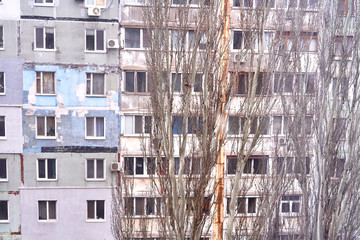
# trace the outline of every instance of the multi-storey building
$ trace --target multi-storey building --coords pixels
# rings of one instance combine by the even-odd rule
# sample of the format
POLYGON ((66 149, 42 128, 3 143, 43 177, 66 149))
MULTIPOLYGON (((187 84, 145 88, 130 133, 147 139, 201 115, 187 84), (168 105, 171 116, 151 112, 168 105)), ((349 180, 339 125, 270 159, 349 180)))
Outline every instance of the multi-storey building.
POLYGON ((22 239, 111 239, 110 223, 112 178, 109 165, 117 160, 119 124, 119 97, 118 84, 119 80, 118 15, 118 1, 35 1, 21 1, 21 17, 19 34, 21 50, 21 56, 24 60, 23 74, 23 104, 24 162, 24 183, 20 190, 21 201, 22 239))

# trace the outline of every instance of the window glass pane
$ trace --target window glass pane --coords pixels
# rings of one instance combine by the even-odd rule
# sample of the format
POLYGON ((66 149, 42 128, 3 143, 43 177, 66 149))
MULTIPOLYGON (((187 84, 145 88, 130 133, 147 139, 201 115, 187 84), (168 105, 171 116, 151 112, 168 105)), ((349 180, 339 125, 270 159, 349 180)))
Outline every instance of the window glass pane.
POLYGON ((48 202, 49 206, 49 219, 56 219, 56 201, 50 201, 48 202))
POLYGON ((94 5, 95 4, 95 0, 86 0, 86 3, 89 5, 94 5))
POLYGON ((95 208, 94 210, 95 206, 95 201, 87 201, 87 218, 90 219, 95 219, 95 208))
POLYGON ((182 134, 182 117, 178 116, 174 116, 173 119, 173 134, 182 134))
POLYGON ((0 201, 0 220, 8 220, 8 202, 6 201, 0 201))
POLYGON ((240 1, 242 0, 233 0, 233 6, 240 7, 240 1))
POLYGON ((147 174, 155 174, 155 158, 147 158, 147 174))
POLYGON ((47 123, 47 136, 55 136, 55 117, 46 117, 47 123))
POLYGON ((132 134, 134 133, 133 122, 133 116, 125 116, 125 134, 132 134))
POLYGON ((96 136, 99 137, 104 137, 104 118, 100 117, 97 117, 96 120, 96 136))
POLYGON ((86 50, 95 50, 95 30, 86 30, 86 50))
POLYGON ((202 90, 202 74, 196 74, 195 77, 194 88, 194 92, 201 92, 202 90))
POLYGON ((285 79, 284 92, 288 93, 292 93, 293 91, 293 87, 294 77, 293 75, 289 75, 285 77, 285 79))
POLYGON ((141 116, 135 116, 135 132, 136 134, 140 134, 144 132, 142 132, 143 124, 143 117, 141 116))
POLYGON ((174 168, 175 174, 176 175, 180 174, 179 173, 180 164, 180 160, 179 157, 175 157, 174 160, 175 165, 174 163, 175 170, 174 168))
POLYGON ((38 204, 39 216, 39 220, 47 220, 47 202, 45 201, 39 201, 38 204))
POLYGON ((47 93, 51 94, 55 93, 55 87, 54 82, 55 74, 52 72, 43 72, 42 74, 43 80, 42 78, 43 86, 43 93, 47 93))
POLYGON ((284 212, 290 212, 290 204, 288 203, 282 203, 281 206, 281 211, 284 212))
POLYGON ((88 160, 87 161, 87 178, 92 178, 96 177, 94 175, 95 166, 94 165, 94 160, 92 159, 88 160))
POLYGON ((251 174, 252 172, 252 165, 253 159, 248 159, 244 167, 243 172, 245 174, 251 174))
POLYGON ((137 175, 140 175, 144 174, 144 159, 142 158, 136 158, 136 162, 135 169, 137 175))
POLYGON ((0 159, 0 178, 2 179, 6 179, 7 177, 7 172, 6 159, 0 159))
POLYGON ((317 39, 312 39, 310 40, 309 38, 309 51, 311 52, 315 52, 317 49, 317 39))
POLYGON ((126 92, 134 92, 134 74, 135 76, 134 72, 126 72, 126 92))
POLYGON ((125 167, 124 165, 124 170, 127 175, 134 175, 134 158, 132 157, 126 157, 125 159, 124 157, 125 167))
POLYGON ((128 215, 133 215, 134 211, 134 198, 125 198, 124 200, 125 210, 125 214, 128 215))
POLYGON ((282 134, 282 117, 280 116, 274 116, 273 119, 273 134, 276 135, 282 134))
POLYGON ((93 94, 100 95, 104 95, 104 74, 93 74, 93 94))
POLYGON ((242 40, 243 42, 242 32, 240 31, 234 31, 233 45, 233 49, 241 49, 242 47, 242 40))
POLYGON ((91 73, 87 73, 86 76, 86 94, 91 94, 91 81, 92 75, 91 73))
POLYGON ((49 159, 47 160, 48 162, 48 178, 51 179, 56 179, 56 160, 54 159, 49 159))
POLYGON ((146 73, 144 72, 137 72, 137 92, 146 92, 146 73))
POLYGON ((239 74, 237 77, 237 93, 240 94, 246 94, 248 91, 248 75, 246 74, 239 74))
POLYGON ((144 209, 145 207, 144 202, 144 198, 135 198, 136 205, 135 214, 138 215, 144 215, 144 209))
POLYGON ((229 158, 227 160, 228 167, 227 165, 228 174, 235 174, 236 172, 236 170, 237 158, 233 157, 229 158))
POLYGON ((248 198, 248 213, 256 213, 256 198, 248 198))
POLYGON ((172 86, 174 90, 174 92, 178 93, 181 92, 181 74, 177 73, 179 74, 173 73, 172 76, 172 86))
POLYGON ((36 42, 35 44, 36 48, 44 48, 44 41, 43 37, 44 35, 44 31, 43 33, 44 29, 42 28, 36 28, 35 31, 36 42))
POLYGON ((104 178, 104 160, 100 159, 96 160, 96 178, 100 178, 100 179, 104 178))
POLYGON ((0 26, 0 48, 3 48, 4 47, 4 43, 3 45, 4 42, 3 31, 3 26, 0 26))
POLYGON ((240 130, 239 122, 239 118, 235 116, 229 116, 229 125, 228 134, 231 135, 235 135, 239 134, 239 128, 240 130))
POLYGON ((86 120, 86 135, 89 136, 94 136, 94 118, 92 117, 87 117, 86 120))
POLYGON ((0 116, 0 137, 4 137, 6 133, 5 130, 5 118, 4 116, 0 116))
POLYGON ((237 203, 237 212, 240 213, 246 213, 246 198, 238 198, 237 203))
POLYGON ((40 136, 45 136, 45 117, 37 117, 37 135, 40 136))
MULTIPOLYGON (((5 91, 5 85, 4 72, 0 72, 0 93, 4 93, 5 91)), ((1 41, 0 43, 0 49, 1 47, 1 41)), ((1 40, 1 36, 0 34, 0 38, 1 40)))
POLYGON ((97 30, 96 33, 96 50, 104 50, 104 31, 102 30, 97 30))
POLYGON ((200 174, 201 160, 200 158, 195 158, 193 159, 192 160, 192 168, 193 174, 200 174))
POLYGON ((46 49, 54 49, 54 40, 55 42, 54 36, 55 38, 54 33, 54 29, 52 28, 45 28, 45 37, 46 49))
POLYGON ((105 0, 96 0, 96 5, 99 6, 105 6, 105 0))
POLYGON ((46 0, 46 3, 53 3, 53 0, 46 0))
POLYGON ((151 132, 152 120, 151 122, 152 117, 150 116, 145 116, 145 132, 146 134, 150 134, 151 132))
POLYGON ((300 208, 300 203, 298 202, 293 202, 292 205, 292 212, 299 212, 300 208))
POLYGON ((140 48, 140 29, 136 29, 128 28, 126 29, 125 30, 125 47, 128 48, 140 48))
POLYGON ((46 160, 38 160, 38 172, 39 170, 38 175, 39 178, 44 178, 46 177, 45 172, 45 164, 46 160))
POLYGON ((96 219, 105 219, 105 212, 104 205, 104 201, 100 200, 101 201, 96 201, 96 219))
POLYGON ((155 199, 153 198, 147 198, 146 201, 147 199, 146 204, 146 214, 149 215, 155 215, 155 199))
POLYGON ((280 174, 282 170, 284 162, 284 158, 283 157, 279 157, 275 160, 277 161, 276 165, 277 169, 276 167, 277 171, 277 174, 280 174))

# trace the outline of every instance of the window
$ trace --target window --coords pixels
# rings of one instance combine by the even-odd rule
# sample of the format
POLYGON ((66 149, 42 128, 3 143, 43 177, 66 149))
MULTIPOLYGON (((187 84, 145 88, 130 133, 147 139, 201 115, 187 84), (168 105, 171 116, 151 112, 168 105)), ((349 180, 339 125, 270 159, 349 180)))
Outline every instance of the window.
POLYGON ((146 158, 142 157, 124 157, 124 170, 126 175, 154 175, 156 170, 155 167, 156 167, 155 158, 149 157, 146 158))
POLYGON ((138 215, 136 216, 141 216, 145 215, 149 216, 160 215, 161 213, 161 198, 157 198, 147 197, 148 198, 142 197, 130 197, 128 198, 124 198, 125 210, 125 214, 129 216, 138 215))
POLYGON ((144 29, 134 28, 126 28, 125 31, 125 48, 145 48, 149 47, 149 41, 145 32, 144 29))
POLYGON ((0 139, 2 138, 6 138, 6 129, 5 120, 5 116, 0 116, 0 139))
POLYGON ((86 117, 86 138, 105 138, 105 118, 103 117, 86 117))
POLYGON ((104 46, 105 44, 105 36, 104 38, 105 32, 106 31, 102 30, 86 29, 86 51, 99 51, 104 52, 105 50, 104 46))
POLYGON ((315 81, 316 75, 313 73, 302 73, 296 74, 288 73, 290 74, 284 73, 275 73, 274 76, 274 87, 273 92, 276 93, 296 93, 300 94, 303 93, 308 94, 312 94, 314 93, 315 81))
POLYGON ((87 73, 86 76, 86 94, 89 95, 101 95, 101 96, 105 94, 105 85, 104 74, 98 73, 87 73))
MULTIPOLYGON (((255 214, 257 209, 256 206, 257 198, 253 197, 239 197, 237 200, 237 205, 235 211, 236 213, 241 214, 255 214)), ((231 198, 227 198, 227 212, 229 215, 230 211, 230 204, 231 198)))
POLYGON ((353 56, 352 55, 353 41, 353 37, 351 36, 337 36, 335 37, 334 48, 334 57, 345 57, 345 58, 353 56))
MULTIPOLYGON (((201 166, 201 158, 185 158, 185 162, 183 172, 184 175, 192 176, 194 175, 198 175, 200 174, 201 166)), ((178 175, 179 173, 180 163, 180 159, 179 157, 175 157, 174 159, 175 163, 175 175, 178 175)))
POLYGON ((304 170, 306 174, 309 174, 310 172, 310 158, 308 157, 305 158, 305 170, 304 168, 302 172, 302 165, 301 161, 304 160, 299 158, 293 157, 288 157, 286 158, 282 157, 278 157, 276 160, 277 173, 280 174, 283 172, 287 174, 301 174, 304 170))
POLYGON ((312 134, 313 116, 309 115, 304 117, 305 122, 302 124, 300 115, 296 117, 292 116, 291 117, 279 116, 273 116, 273 121, 272 134, 275 135, 285 135, 288 133, 288 129, 292 130, 289 132, 291 136, 296 136, 300 134, 305 127, 304 132, 307 136, 312 134))
POLYGON ((53 72, 36 72, 36 93, 39 94, 55 94, 55 73, 53 72))
POLYGON ((319 0, 287 0, 283 0, 283 7, 288 8, 317 8, 319 0))
POLYGON ((56 180, 57 178, 57 172, 56 167, 57 169, 56 159, 38 159, 37 161, 38 175, 37 179, 40 180, 56 180))
POLYGON ((140 93, 145 92, 149 92, 150 90, 150 79, 148 74, 146 73, 148 72, 136 71, 126 71, 125 74, 126 83, 125 84, 125 91, 128 92, 136 92, 140 93))
POLYGON ((105 219, 105 201, 103 200, 88 200, 87 203, 87 220, 91 220, 104 221, 105 219))
POLYGON ((275 6, 275 1, 277 0, 233 0, 233 6, 236 7, 253 8, 260 7, 264 7, 264 3, 266 7, 270 4, 270 8, 274 8, 275 6))
MULTIPOLYGON (((202 50, 207 49, 208 44, 212 44, 210 43, 208 43, 207 39, 206 34, 202 32, 198 32, 193 30, 189 30, 188 33, 188 45, 190 49, 194 49, 196 44, 198 43, 198 49, 202 50), (196 35, 200 34, 199 35, 199 36, 196 35)), ((213 49, 213 45, 211 45, 212 50, 213 49)))
POLYGON ((54 50, 55 48, 55 30, 54 28, 36 27, 35 30, 35 49, 38 50, 54 50))
POLYGON ((7 160, 5 159, 0 159, 0 181, 7 181, 7 160))
POLYGON ((353 0, 337 0, 338 4, 337 5, 337 11, 338 15, 347 15, 349 13, 351 15, 353 15, 355 11, 355 1, 353 0))
POLYGON ((233 116, 229 116, 228 127, 228 135, 240 135, 238 134, 243 133, 243 130, 245 119, 244 117, 233 116))
POLYGON ((283 32, 281 36, 281 43, 284 50, 290 51, 311 52, 316 52, 318 47, 318 35, 317 33, 307 32, 302 32, 298 35, 294 35, 296 34, 292 32, 283 32))
MULTIPOLYGON (((268 156, 257 156, 253 155, 255 156, 251 156, 248 158, 243 170, 243 174, 253 174, 257 175, 262 174, 267 174, 268 156)), ((238 160, 236 156, 228 156, 227 159, 227 175, 236 174, 236 165, 238 160)))
POLYGON ((3 26, 0 26, 0 49, 4 49, 4 31, 3 26))
POLYGON ((8 203, 8 201, 0 201, 0 222, 8 222, 9 220, 8 203))
POLYGON ((89 180, 104 180, 105 178, 105 160, 103 159, 87 159, 86 162, 86 179, 89 180))
POLYGON ((0 72, 0 95, 4 95, 5 93, 5 74, 4 72, 0 72))
POLYGON ((36 116, 37 124, 37 134, 36 132, 37 137, 42 137, 55 138, 55 117, 53 116, 38 116, 37 118, 36 116))
POLYGON ((126 135, 139 134, 150 134, 151 130, 151 124, 152 120, 151 116, 142 116, 138 115, 134 116, 132 115, 128 115, 130 116, 125 116, 125 133, 126 135))
POLYGON ((85 2, 85 6, 87 7, 91 6, 95 7, 93 6, 100 7, 105 7, 106 0, 86 0, 85 2))
POLYGON ((248 49, 250 48, 250 44, 252 41, 251 35, 252 36, 251 32, 245 31, 247 32, 239 31, 234 31, 233 34, 233 49, 248 49))
POLYGON ((284 213, 299 213, 300 211, 300 206, 301 196, 299 195, 287 195, 281 197, 281 212, 284 213))
MULTIPOLYGON (((236 77, 236 84, 235 88, 236 94, 247 94, 251 93, 251 90, 254 83, 255 85, 255 73, 238 73, 236 77)), ((255 94, 260 95, 264 94, 268 94, 268 85, 266 79, 266 74, 264 73, 258 73, 256 84, 256 87, 255 94)))
POLYGON ((329 161, 329 171, 330 177, 335 178, 340 178, 344 170, 345 163, 345 159, 339 159, 337 158, 332 161, 329 161))
MULTIPOLYGON (((201 133, 202 127, 201 118, 199 117, 194 116, 192 117, 188 117, 188 134, 192 134, 201 133)), ((173 116, 173 134, 183 134, 183 117, 181 116, 173 116)))
POLYGON ((56 203, 56 201, 38 201, 39 220, 40 221, 47 221, 56 220, 57 216, 56 203))
POLYGON ((35 0, 35 5, 53 5, 54 4, 54 0, 35 0))

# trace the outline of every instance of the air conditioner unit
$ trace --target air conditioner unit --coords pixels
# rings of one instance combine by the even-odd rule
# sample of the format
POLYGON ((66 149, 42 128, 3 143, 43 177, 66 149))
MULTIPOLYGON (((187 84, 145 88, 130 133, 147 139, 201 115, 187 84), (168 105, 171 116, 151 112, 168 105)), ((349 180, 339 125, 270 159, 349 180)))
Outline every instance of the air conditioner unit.
POLYGON ((286 139, 284 138, 279 138, 278 141, 279 145, 282 146, 286 145, 286 139))
POLYGON ((99 7, 89 7, 88 10, 88 16, 99 16, 101 15, 101 11, 99 7))
POLYGON ((110 49, 115 49, 119 48, 119 40, 117 39, 108 39, 107 44, 107 48, 110 49))
POLYGON ((112 172, 113 171, 120 171, 121 169, 121 164, 117 162, 112 162, 110 166, 112 172))
POLYGON ((234 62, 237 63, 237 62, 244 63, 246 62, 246 52, 244 52, 240 53, 234 54, 234 62))

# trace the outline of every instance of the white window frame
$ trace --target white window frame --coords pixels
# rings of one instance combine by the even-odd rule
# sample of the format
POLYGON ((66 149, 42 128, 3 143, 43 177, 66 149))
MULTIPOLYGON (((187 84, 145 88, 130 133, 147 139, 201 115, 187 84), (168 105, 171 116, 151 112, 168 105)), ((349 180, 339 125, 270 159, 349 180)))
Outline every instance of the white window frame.
MULTIPOLYGON (((161 205, 162 205, 161 202, 162 202, 160 197, 148 197, 140 196, 136 196, 134 197, 130 197, 131 200, 132 198, 132 203, 133 211, 131 214, 125 213, 126 216, 143 217, 143 216, 150 217, 157 217, 162 214, 161 205), (143 208, 144 214, 142 215, 138 215, 136 212, 136 199, 144 199, 144 210, 143 208), (154 199, 154 214, 147 214, 147 203, 148 199, 154 199), (158 206, 158 205, 160 201, 160 210, 158 206), (157 211, 159 210, 160 212, 157 211)), ((124 206, 126 205, 125 201, 129 201, 129 198, 124 198, 124 206)))
POLYGON ((0 182, 7 182, 8 180, 8 162, 6 158, 1 158, 0 161, 5 161, 5 167, 6 169, 5 170, 6 178, 0 178, 0 182))
MULTIPOLYGON (((0 40, 2 40, 2 42, 3 46, 1 48, 0 46, 0 50, 4 50, 5 48, 5 39, 4 34, 5 36, 4 31, 4 26, 2 25, 0 25, 1 32, 2 34, 0 36, 0 40)), ((1 0, 0 3, 1 4, 2 4, 1 0)))
MULTIPOLYGON (((277 136, 284 137, 288 134, 287 131, 287 126, 285 126, 286 121, 284 120, 287 118, 291 120, 293 123, 294 119, 294 116, 274 115, 271 117, 270 131, 272 136, 277 136), (274 122, 275 117, 281 117, 281 128, 280 133, 275 133, 274 128, 275 125, 274 122)), ((305 128, 304 132, 307 136, 311 136, 313 132, 313 115, 305 115, 305 122, 306 124, 307 119, 311 119, 311 129, 310 133, 307 132, 305 128)), ((301 131, 303 130, 301 129, 297 129, 301 131)), ((287 124, 289 124, 288 122, 287 124)))
POLYGON ((5 92, 0 92, 0 95, 6 95, 6 83, 5 72, 0 72, 1 75, 2 73, 3 79, 3 83, 4 87, 3 85, 4 91, 5 92))
POLYGON ((87 97, 105 97, 106 93, 106 75, 104 73, 86 73, 85 78, 86 83, 85 86, 86 87, 85 92, 87 97), (99 74, 103 75, 103 86, 104 84, 103 94, 94 94, 93 80, 94 74, 99 74), (88 79, 90 82, 90 94, 87 93, 87 89, 88 79), (88 78, 88 74, 90 75, 90 78, 88 78))
POLYGON ((106 160, 103 158, 87 158, 89 159, 85 159, 85 177, 86 181, 105 181, 106 179, 106 160), (98 178, 97 175, 97 168, 98 160, 102 160, 103 162, 103 178, 98 178), (89 178, 88 175, 88 161, 94 161, 94 167, 93 172, 94 176, 93 178, 89 178))
POLYGON ((54 116, 36 116, 36 122, 35 120, 36 126, 36 139, 56 139, 57 135, 57 130, 56 132, 57 126, 56 117, 54 116), (47 132, 48 128, 47 123, 47 118, 51 118, 50 117, 54 118, 55 127, 54 132, 55 132, 54 136, 47 136, 47 132), (38 135, 38 117, 44 117, 44 122, 45 126, 44 127, 44 131, 45 135, 44 136, 40 135, 38 135))
POLYGON ((57 201, 55 200, 38 200, 38 204, 36 205, 38 205, 37 210, 38 208, 38 221, 41 222, 56 222, 58 218, 58 210, 57 201), (40 213, 39 215, 40 207, 40 202, 46 202, 46 219, 40 219, 40 213), (55 202, 55 212, 56 218, 54 219, 49 219, 49 202, 55 202))
POLYGON ((105 8, 106 6, 106 0, 104 0, 104 5, 97 5, 96 2, 98 0, 93 0, 94 2, 94 4, 89 4, 88 1, 90 0, 85 0, 84 5, 85 3, 85 7, 89 8, 87 7, 94 7, 105 8))
POLYGON ((124 156, 123 159, 123 163, 124 175, 128 176, 145 177, 152 175, 157 175, 156 169, 157 170, 156 158, 154 157, 133 156, 124 156), (136 163, 137 159, 142 159, 143 173, 144 174, 137 174, 136 171, 136 163), (148 158, 153 158, 154 160, 154 174, 149 174, 148 171, 148 158), (128 174, 126 167, 125 169, 127 159, 128 159, 131 158, 133 159, 132 169, 131 170, 133 174, 128 174))
MULTIPOLYGON (((147 136, 151 133, 147 133, 145 132, 146 128, 146 120, 145 122, 146 117, 150 117, 151 125, 153 121, 152 116, 148 115, 124 115, 124 135, 127 136, 138 136, 143 135, 147 136), (135 131, 136 121, 136 117, 140 117, 142 118, 141 129, 141 133, 136 133, 135 131), (131 126, 128 126, 128 124, 131 120, 132 124, 131 126), (131 128, 131 132, 129 132, 129 128, 131 128)), ((150 126, 150 130, 151 128, 152 126, 150 126)))
POLYGON ((42 3, 36 3, 36 0, 34 0, 34 6, 54 6, 55 4, 54 0, 52 0, 52 3, 45 2, 48 0, 42 0, 42 3))
POLYGON ((86 208, 86 222, 106 222, 106 201, 104 200, 87 200, 86 203, 87 207, 86 208), (104 218, 98 218, 97 214, 97 209, 99 202, 103 202, 104 206, 103 205, 104 213, 104 218), (88 214, 89 210, 89 202, 94 202, 94 209, 93 215, 94 213, 94 218, 89 218, 88 214))
POLYGON ((37 82, 38 76, 36 75, 40 74, 40 92, 36 92, 36 95, 56 95, 56 72, 37 71, 35 72, 36 90, 37 91, 37 82), (43 73, 53 73, 53 79, 54 93, 44 93, 43 85, 44 79, 43 73))
POLYGON ((106 139, 106 118, 101 116, 89 116, 85 117, 85 139, 106 139), (104 127, 103 125, 104 132, 104 136, 96 136, 96 119, 99 118, 103 118, 104 120, 104 127), (94 118, 94 124, 93 128, 94 132, 94 136, 87 136, 87 119, 89 118, 94 118))
POLYGON ((9 211, 9 201, 7 200, 0 200, 0 202, 6 202, 7 214, 7 219, 1 220, 0 219, 0 223, 9 223, 10 222, 9 217, 10 216, 9 211))
POLYGON ((124 34, 123 33, 124 39, 123 38, 124 42, 124 46, 123 46, 125 50, 145 50, 146 48, 144 46, 144 30, 143 28, 139 28, 131 27, 129 28, 124 28, 123 32, 124 34), (140 29, 140 47, 133 47, 135 48, 130 47, 126 47, 126 29, 140 29))
POLYGON ((53 52, 57 50, 56 47, 56 31, 55 27, 42 27, 44 26, 36 27, 35 25, 34 30, 34 51, 48 51, 53 52), (54 49, 46 48, 46 29, 51 29, 49 28, 53 29, 54 33, 54 49), (37 40, 36 35, 36 29, 38 28, 42 28, 43 30, 43 44, 44 44, 42 48, 37 48, 36 43, 37 40))
POLYGON ((57 164, 57 160, 54 158, 39 158, 41 159, 37 159, 36 163, 37 173, 37 181, 57 181, 57 171, 58 167, 57 164), (48 161, 50 160, 55 160, 55 178, 49 178, 48 173, 49 175, 48 168, 48 161), (39 162, 40 160, 44 160, 45 162, 45 176, 44 178, 40 178, 39 175, 40 168, 39 167, 39 162))
MULTIPOLYGON (((300 1, 304 1, 308 2, 306 4, 306 8, 303 8, 307 10, 307 11, 312 10, 317 10, 319 7, 319 2, 322 0, 318 0, 317 6, 309 6, 309 1, 311 0, 299 0, 298 2, 297 0, 296 7, 294 8, 299 9, 300 7, 299 5, 300 1)), ((280 7, 288 9, 290 8, 289 6, 290 0, 282 0, 284 2, 279 6, 282 6, 280 7), (285 4, 284 1, 285 1, 287 2, 285 4)))
POLYGON ((280 214, 283 215, 299 215, 302 211, 301 201, 302 196, 299 194, 285 194, 281 196, 280 203, 280 214), (289 204, 289 212, 283 212, 283 206, 281 206, 285 203, 285 204, 289 204), (299 210, 298 212, 294 212, 293 209, 293 204, 296 203, 299 205, 299 210), (299 200, 293 200, 287 199, 283 200, 283 197, 299 197, 299 200))
POLYGON ((249 156, 244 166, 243 170, 242 175, 247 176, 264 176, 269 174, 270 167, 269 164, 270 161, 268 160, 270 159, 268 155, 253 155, 249 156), (266 164, 265 173, 255 173, 255 160, 263 160, 266 159, 266 164), (250 173, 245 173, 245 168, 248 161, 252 161, 250 163, 250 173))
MULTIPOLYGON (((259 198, 255 196, 243 196, 241 197, 237 197, 236 199, 237 203, 236 201, 235 215, 240 216, 255 216, 258 212, 259 211, 258 207, 259 203, 258 204, 259 198), (245 199, 245 207, 244 205, 245 212, 243 213, 239 212, 238 203, 239 199, 245 199), (249 203, 250 199, 255 199, 255 212, 253 213, 249 213, 249 203)), ((230 204, 231 198, 227 198, 227 204, 230 204)), ((228 213, 229 207, 229 206, 227 206, 227 215, 230 215, 229 211, 228 213)))
POLYGON ((4 129, 5 135, 4 136, 0 136, 0 140, 4 140, 7 139, 6 123, 6 116, 3 115, 1 116, 0 117, 3 117, 4 119, 4 129))
POLYGON ((85 45, 84 43, 85 48, 84 52, 89 53, 106 53, 107 49, 106 51, 106 33, 105 29, 85 29, 85 45), (94 31, 94 50, 87 50, 86 47, 86 43, 87 31, 90 30, 94 31), (97 31, 103 31, 103 35, 104 39, 103 44, 104 49, 102 50, 98 50, 97 47, 97 31))
MULTIPOLYGON (((255 9, 257 6, 258 0, 251 0, 252 2, 252 7, 246 7, 242 6, 244 5, 244 0, 237 0, 239 1, 241 6, 235 6, 235 0, 232 0, 232 7, 237 8, 253 9, 255 9)), ((278 0, 273 0, 274 2, 274 7, 269 8, 272 9, 276 8, 276 1, 278 0)), ((270 1, 272 0, 268 0, 270 1)))

